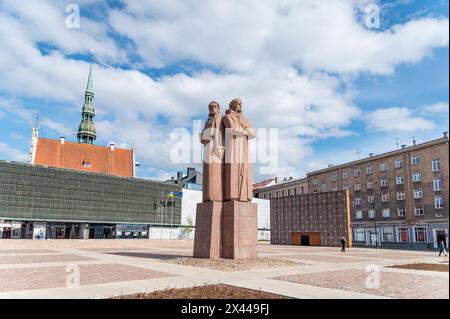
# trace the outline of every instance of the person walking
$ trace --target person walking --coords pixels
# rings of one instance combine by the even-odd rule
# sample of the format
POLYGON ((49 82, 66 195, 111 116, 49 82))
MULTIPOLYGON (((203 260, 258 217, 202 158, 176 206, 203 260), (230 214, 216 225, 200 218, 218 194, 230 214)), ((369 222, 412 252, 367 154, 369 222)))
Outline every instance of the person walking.
POLYGON ((345 252, 346 242, 346 241, 344 234, 341 238, 341 248, 342 246, 341 251, 341 252, 345 252))
POLYGON ((445 254, 444 255, 446 254, 445 249, 444 243, 445 242, 441 241, 439 243, 439 256, 440 258, 441 254, 445 254))

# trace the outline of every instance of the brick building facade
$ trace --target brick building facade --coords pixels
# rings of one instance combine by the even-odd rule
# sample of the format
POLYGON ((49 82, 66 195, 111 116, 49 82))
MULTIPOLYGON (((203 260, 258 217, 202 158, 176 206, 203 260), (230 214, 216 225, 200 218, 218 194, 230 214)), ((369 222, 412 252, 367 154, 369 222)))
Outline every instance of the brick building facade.
POLYGON ((270 206, 271 244, 282 245, 308 245, 339 246, 342 235, 344 234, 350 247, 352 241, 349 235, 348 200, 348 192, 340 190, 335 192, 324 192, 274 198, 270 200, 271 208, 270 206))

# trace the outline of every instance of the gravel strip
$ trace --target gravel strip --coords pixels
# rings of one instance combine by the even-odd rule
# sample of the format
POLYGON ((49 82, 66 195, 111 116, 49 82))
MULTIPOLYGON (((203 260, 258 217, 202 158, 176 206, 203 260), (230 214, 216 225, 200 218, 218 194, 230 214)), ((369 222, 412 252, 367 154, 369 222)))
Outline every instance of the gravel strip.
POLYGON ((185 266, 199 267, 204 268, 221 271, 237 271, 258 269, 273 268, 286 267, 302 265, 304 263, 295 262, 290 260, 265 257, 256 258, 250 259, 228 259, 222 258, 216 259, 200 258, 196 258, 189 257, 185 258, 178 258, 167 261, 167 262, 185 266))
POLYGON ((188 288, 173 288, 147 293, 141 293, 130 295, 124 295, 111 298, 112 299, 290 299, 287 297, 270 293, 259 290, 248 289, 244 288, 221 284, 215 285, 207 285, 188 288))

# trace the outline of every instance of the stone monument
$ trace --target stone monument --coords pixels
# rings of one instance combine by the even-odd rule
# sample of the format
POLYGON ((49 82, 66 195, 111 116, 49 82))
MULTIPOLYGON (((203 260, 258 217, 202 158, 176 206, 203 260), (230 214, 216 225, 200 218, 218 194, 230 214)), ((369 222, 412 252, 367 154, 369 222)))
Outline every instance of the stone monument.
POLYGON ((252 197, 252 166, 250 162, 248 140, 255 137, 255 130, 242 113, 242 99, 236 98, 231 101, 225 115, 221 117, 219 104, 213 101, 208 105, 209 111, 209 117, 201 134, 201 142, 204 146, 203 173, 203 202, 197 205, 194 247, 194 257, 205 258, 221 258, 241 259, 257 257, 257 204, 251 203, 252 197))

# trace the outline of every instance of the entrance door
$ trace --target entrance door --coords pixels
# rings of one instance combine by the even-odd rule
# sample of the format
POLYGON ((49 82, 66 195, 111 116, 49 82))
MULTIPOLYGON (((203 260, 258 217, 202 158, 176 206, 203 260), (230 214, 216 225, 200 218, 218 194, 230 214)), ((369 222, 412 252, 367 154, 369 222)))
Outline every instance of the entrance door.
POLYGON ((4 227, 3 229, 2 238, 11 238, 11 228, 9 227, 4 227))
POLYGON ((310 236, 308 235, 301 235, 300 241, 302 246, 310 246, 310 236))
POLYGON ((56 239, 63 239, 64 237, 64 228, 58 227, 56 229, 56 239))
POLYGON ((371 231, 370 234, 370 241, 369 245, 371 246, 375 246, 378 245, 378 247, 381 246, 380 235, 379 237, 380 233, 379 232, 377 233, 373 231, 371 231))
POLYGON ((71 228, 71 226, 70 225, 66 225, 65 232, 65 238, 68 239, 70 238, 71 228))

